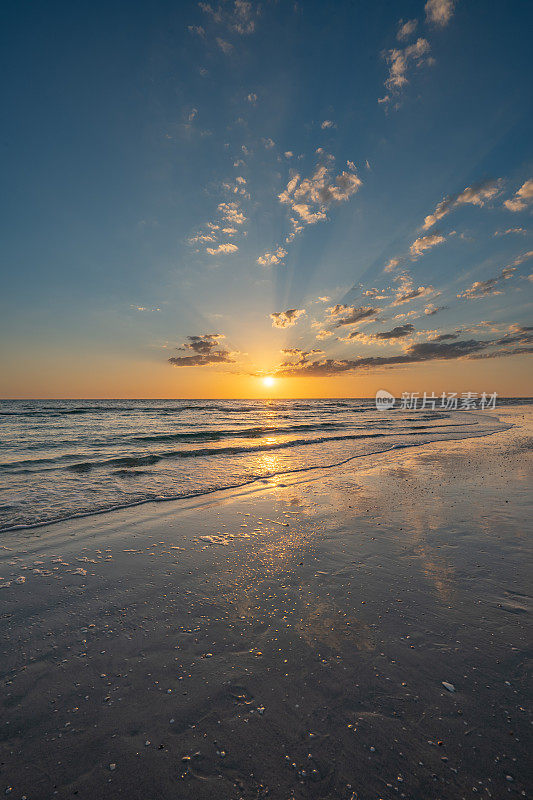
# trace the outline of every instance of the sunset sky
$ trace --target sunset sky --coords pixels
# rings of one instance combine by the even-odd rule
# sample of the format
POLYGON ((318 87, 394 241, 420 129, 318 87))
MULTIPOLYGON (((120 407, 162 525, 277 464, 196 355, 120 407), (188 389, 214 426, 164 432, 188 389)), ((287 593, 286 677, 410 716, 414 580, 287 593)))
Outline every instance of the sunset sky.
POLYGON ((336 2, 110 2, 103 3, 6 3, 2 23, 2 188, 1 396, 6 397, 161 397, 368 396, 381 387, 393 391, 486 391, 517 395, 532 394, 533 184, 531 82, 531 2, 460 0, 336 2))

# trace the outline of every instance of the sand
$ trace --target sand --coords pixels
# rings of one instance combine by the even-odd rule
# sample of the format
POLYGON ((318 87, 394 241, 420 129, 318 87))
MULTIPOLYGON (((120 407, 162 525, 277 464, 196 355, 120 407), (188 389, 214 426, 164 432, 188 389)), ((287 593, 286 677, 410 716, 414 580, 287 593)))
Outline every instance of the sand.
POLYGON ((531 722, 527 710, 528 635, 531 608, 528 539, 531 516, 531 410, 522 406, 497 413, 515 427, 488 437, 435 444, 358 460, 341 468, 300 475, 189 501, 150 505, 0 536, 1 711, 0 730, 0 791, 13 798, 123 798, 149 800, 221 798, 307 798, 443 800, 465 798, 527 796, 531 722))

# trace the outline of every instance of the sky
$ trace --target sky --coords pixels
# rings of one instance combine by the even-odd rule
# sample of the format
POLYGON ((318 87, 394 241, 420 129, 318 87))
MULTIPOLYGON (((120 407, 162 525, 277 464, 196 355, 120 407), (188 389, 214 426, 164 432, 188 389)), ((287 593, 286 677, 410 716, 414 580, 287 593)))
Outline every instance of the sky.
POLYGON ((496 392, 501 395, 532 395, 533 186, 531 78, 533 7, 528 1, 469 0, 306 2, 228 0, 220 3, 117 0, 87 4, 35 0, 2 5, 0 80, 3 84, 0 332, 2 397, 362 397, 377 391, 496 392))

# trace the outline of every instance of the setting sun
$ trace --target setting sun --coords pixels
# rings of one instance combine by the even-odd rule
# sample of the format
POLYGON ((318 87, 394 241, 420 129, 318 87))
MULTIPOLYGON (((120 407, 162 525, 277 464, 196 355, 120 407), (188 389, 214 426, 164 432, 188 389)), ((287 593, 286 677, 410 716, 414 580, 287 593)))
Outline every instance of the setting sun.
POLYGON ((262 382, 265 387, 270 388, 274 386, 275 384, 275 379, 271 376, 266 376, 262 378, 262 382))

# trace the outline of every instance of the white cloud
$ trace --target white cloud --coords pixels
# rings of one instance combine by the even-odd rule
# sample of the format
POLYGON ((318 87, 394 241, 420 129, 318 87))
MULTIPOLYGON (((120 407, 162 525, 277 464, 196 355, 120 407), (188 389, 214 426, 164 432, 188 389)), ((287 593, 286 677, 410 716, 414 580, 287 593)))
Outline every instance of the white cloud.
POLYGON ((212 255, 223 254, 227 254, 235 252, 239 249, 235 244, 229 243, 222 243, 215 248, 206 248, 207 253, 212 255))
POLYGON ((444 217, 453 209, 458 206, 470 204, 480 207, 493 198, 501 191, 501 179, 490 179, 464 189, 460 194, 446 197, 439 203, 433 213, 425 217, 423 229, 427 230, 444 217))
POLYGON ((419 287, 407 290, 398 289, 393 305, 396 306, 423 297, 433 294, 435 290, 433 286, 419 286, 419 287))
POLYGON ((325 329, 322 329, 317 333, 316 338, 318 340, 324 340, 333 336, 334 336, 334 333, 325 329))
POLYGON ((395 292, 395 298, 392 304, 394 306, 400 305, 435 293, 435 290, 433 286, 423 286, 415 287, 411 278, 407 273, 402 273, 394 279, 400 284, 395 292))
POLYGON ((504 206, 509 210, 513 212, 517 212, 523 210, 533 199, 533 179, 529 179, 523 184, 515 194, 513 198, 509 199, 504 202, 504 206))
POLYGON ((216 234, 197 234, 189 238, 189 243, 194 244, 202 244, 208 242, 216 242, 216 234))
POLYGON ((384 56, 389 66, 389 76, 385 82, 385 86, 389 93, 384 97, 379 99, 378 102, 387 104, 392 100, 392 95, 397 94, 408 84, 407 72, 413 63, 416 67, 420 67, 424 64, 431 63, 429 56, 430 46, 428 41, 420 36, 415 43, 408 46, 403 49, 394 48, 385 53, 384 56))
POLYGON ((514 267, 519 266, 527 260, 529 260, 532 256, 533 258, 533 251, 527 251, 520 255, 516 258, 514 260, 509 266, 514 267))
POLYGON ((417 27, 418 23, 419 22, 415 19, 404 21, 400 20, 399 24, 399 28, 397 34, 397 39, 402 41, 408 38, 413 34, 417 27))
POLYGON ((246 217, 240 210, 238 203, 234 202, 223 202, 218 205, 218 210, 225 221, 233 226, 236 225, 242 225, 246 221, 246 217))
POLYGON ((384 268, 384 272, 389 273, 393 271, 400 263, 400 259, 396 257, 395 258, 391 258, 385 266, 384 268))
POLYGON ((455 0, 428 0, 425 5, 426 21, 435 25, 442 27, 446 26, 452 18, 454 10, 455 0))
POLYGON ((223 53, 227 55, 231 53, 233 49, 233 45, 220 37, 216 37, 218 38, 216 40, 219 47, 223 52, 223 53))
POLYGON ((386 299, 388 295, 384 294, 385 290, 374 288, 372 288, 361 292, 362 296, 374 299, 386 299))
POLYGON ((445 236, 435 233, 434 234, 430 234, 417 238, 410 247, 410 252, 413 257, 417 257, 423 254, 424 252, 445 241, 445 236))
MULTIPOLYGON (((354 171, 344 171, 336 176, 332 176, 331 167, 334 160, 332 156, 326 155, 320 147, 318 152, 325 157, 327 163, 317 166, 311 177, 302 179, 298 173, 292 175, 285 190, 279 195, 279 200, 290 207, 292 211, 303 224, 312 224, 327 219, 327 209, 335 204, 339 204, 346 201, 355 194, 363 183, 354 171)), ((293 234, 303 228, 296 219, 290 218, 293 225, 293 234)))
POLYGON ((272 253, 266 253, 262 256, 257 259, 257 263, 263 266, 271 266, 280 263, 284 258, 287 254, 287 252, 284 248, 280 246, 277 250, 272 253))
POLYGON ((515 234, 520 235, 527 235, 527 230, 521 227, 513 227, 515 228, 510 228, 503 231, 496 231, 494 234, 495 237, 499 236, 503 236, 515 234))

